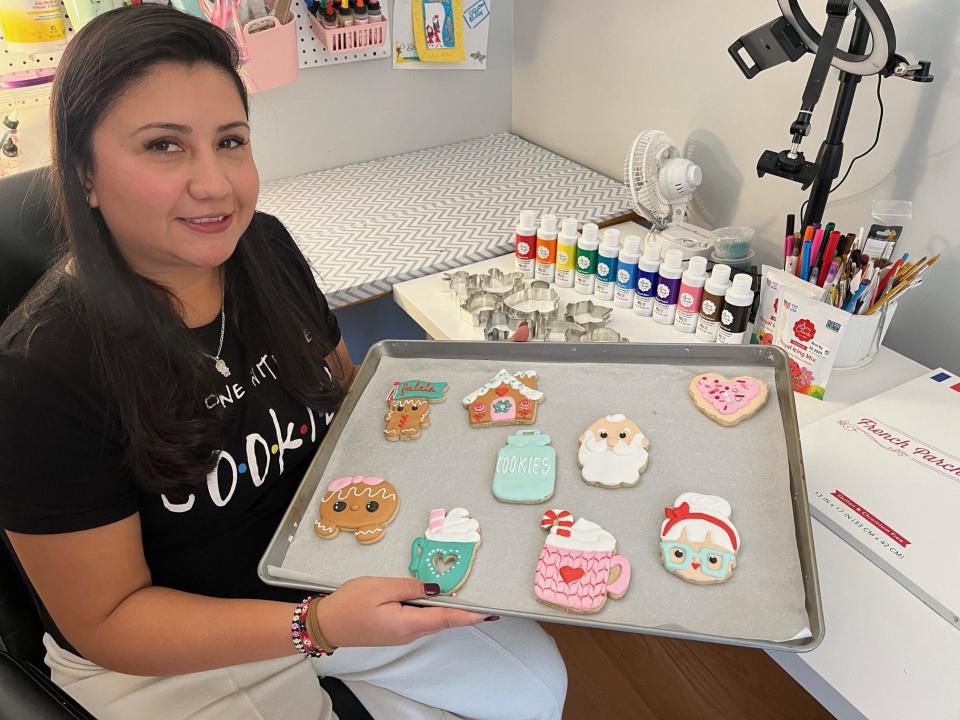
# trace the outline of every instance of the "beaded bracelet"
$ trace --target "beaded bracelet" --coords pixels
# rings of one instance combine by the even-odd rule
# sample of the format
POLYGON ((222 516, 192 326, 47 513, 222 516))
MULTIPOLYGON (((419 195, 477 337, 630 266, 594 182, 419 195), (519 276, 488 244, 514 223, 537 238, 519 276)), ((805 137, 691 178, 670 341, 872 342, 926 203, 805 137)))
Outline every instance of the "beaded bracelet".
POLYGON ((332 654, 333 649, 327 649, 311 640, 307 624, 307 618, 312 597, 307 597, 297 605, 293 615, 291 625, 292 641, 297 651, 310 657, 321 657, 332 654))

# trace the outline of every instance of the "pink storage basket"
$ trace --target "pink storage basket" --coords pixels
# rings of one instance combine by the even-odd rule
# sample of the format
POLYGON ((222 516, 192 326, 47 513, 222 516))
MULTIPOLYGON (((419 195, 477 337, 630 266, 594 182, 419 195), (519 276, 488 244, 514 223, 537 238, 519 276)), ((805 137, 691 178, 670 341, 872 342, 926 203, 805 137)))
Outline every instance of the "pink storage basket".
POLYGON ((244 38, 247 48, 249 59, 241 68, 241 73, 249 92, 260 92, 291 83, 296 79, 298 72, 297 38, 295 18, 282 25, 275 16, 271 15, 250 21, 243 28, 244 38))
POLYGON ((310 14, 309 19, 315 33, 329 53, 337 55, 383 45, 387 37, 387 17, 382 15, 380 20, 344 28, 325 29, 317 18, 310 14))

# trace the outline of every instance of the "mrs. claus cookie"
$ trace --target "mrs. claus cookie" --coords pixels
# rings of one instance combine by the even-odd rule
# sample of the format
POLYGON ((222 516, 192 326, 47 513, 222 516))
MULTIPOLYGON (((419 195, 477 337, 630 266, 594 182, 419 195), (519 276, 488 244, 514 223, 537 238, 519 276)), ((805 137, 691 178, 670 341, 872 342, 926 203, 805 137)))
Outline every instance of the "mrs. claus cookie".
POLYGON ((731 427, 754 415, 765 404, 768 394, 767 386, 763 381, 747 376, 739 376, 729 379, 719 374, 710 372, 697 375, 690 381, 689 392, 696 407, 714 422, 726 427, 731 427))
POLYGON ((673 506, 664 510, 665 518, 661 526, 660 537, 660 559, 665 569, 685 581, 696 584, 715 584, 725 582, 731 575, 736 565, 736 558, 741 545, 739 535, 731 520, 732 510, 729 502, 722 497, 688 492, 677 497, 673 506))

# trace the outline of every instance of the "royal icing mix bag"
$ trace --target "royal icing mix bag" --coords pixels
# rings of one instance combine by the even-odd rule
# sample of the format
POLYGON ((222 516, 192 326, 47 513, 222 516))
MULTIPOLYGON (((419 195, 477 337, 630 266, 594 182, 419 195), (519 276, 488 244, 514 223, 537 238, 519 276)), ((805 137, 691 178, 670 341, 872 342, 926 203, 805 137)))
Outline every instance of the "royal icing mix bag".
POLYGON ((776 322, 779 303, 779 291, 781 286, 787 286, 814 300, 820 301, 823 296, 823 288, 808 282, 775 267, 764 265, 760 287, 760 296, 759 305, 750 342, 754 344, 773 344, 776 332, 776 322))
POLYGON ((842 310, 808 297, 804 293, 782 284, 779 290, 776 330, 774 343, 788 353, 792 385, 795 392, 812 396, 822 400, 850 315, 842 310))

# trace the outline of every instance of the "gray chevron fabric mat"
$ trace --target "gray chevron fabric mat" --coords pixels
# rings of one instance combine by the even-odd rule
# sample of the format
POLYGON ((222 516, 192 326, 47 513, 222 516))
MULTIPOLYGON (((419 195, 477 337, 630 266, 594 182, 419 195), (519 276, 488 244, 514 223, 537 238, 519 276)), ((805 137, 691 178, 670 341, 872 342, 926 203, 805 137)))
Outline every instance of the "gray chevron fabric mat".
POLYGON ((631 208, 622 184, 511 134, 505 133, 271 182, 262 188, 258 209, 276 216, 285 224, 312 265, 331 307, 339 307, 391 291, 393 284, 512 252, 517 215, 525 208, 594 223, 622 214, 631 208))

